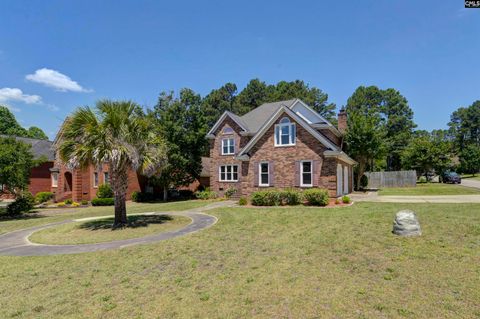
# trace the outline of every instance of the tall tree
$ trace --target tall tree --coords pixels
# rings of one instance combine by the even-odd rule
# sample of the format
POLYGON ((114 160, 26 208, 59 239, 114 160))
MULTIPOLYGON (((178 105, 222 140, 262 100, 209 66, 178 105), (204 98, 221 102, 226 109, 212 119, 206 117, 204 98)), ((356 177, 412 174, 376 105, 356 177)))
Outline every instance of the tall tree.
POLYGON ((25 137, 28 136, 27 131, 18 123, 13 114, 7 107, 0 105, 0 134, 25 137))
POLYGON ((385 128, 385 138, 386 158, 385 158, 387 170, 399 170, 402 168, 401 161, 401 155, 403 151, 407 146, 412 134, 413 130, 416 126, 413 120, 413 112, 409 106, 406 98, 401 95, 399 91, 390 88, 385 90, 382 90, 375 86, 363 87, 365 86, 359 86, 347 102, 347 113, 352 111, 359 112, 367 116, 375 116, 380 118, 379 124, 385 128))
POLYGON ((0 193, 7 191, 16 194, 26 189, 29 183, 29 178, 32 168, 35 164, 33 156, 30 150, 31 146, 27 144, 17 141, 13 138, 0 138, 0 185, 4 186, 0 189, 0 193))
POLYGON ((219 89, 212 90, 203 100, 203 112, 206 122, 209 127, 212 127, 218 119, 225 111, 229 111, 237 114, 241 114, 240 110, 237 110, 235 102, 236 95, 237 89, 236 85, 232 83, 227 83, 219 89))
POLYGON ((460 159, 460 169, 465 173, 470 173, 474 175, 480 171, 480 147, 474 144, 470 144, 465 146, 461 152, 459 157, 460 159))
POLYGON ((164 188, 164 199, 167 199, 167 188, 187 185, 199 177, 202 169, 201 162, 201 155, 206 152, 208 146, 205 137, 207 130, 205 122, 203 121, 201 109, 202 103, 201 96, 189 89, 181 89, 178 99, 174 97, 173 92, 168 93, 164 92, 160 94, 158 102, 153 111, 149 114, 154 117, 156 125, 156 132, 164 138, 168 147, 167 156, 168 160, 166 164, 159 175, 153 179, 164 188))
POLYGON ((239 111, 241 115, 249 112, 262 104, 267 102, 272 90, 273 86, 269 86, 264 82, 257 78, 251 80, 247 85, 237 96, 235 102, 235 109, 239 111))
POLYGON ((28 136, 28 137, 37 139, 48 140, 48 136, 39 128, 34 126, 30 126, 32 127, 29 127, 27 132, 28 136))
POLYGON ((126 194, 128 186, 128 173, 130 169, 140 172, 148 177, 160 170, 166 159, 166 149, 165 145, 152 128, 151 122, 147 120, 140 106, 130 101, 121 101, 101 100, 96 103, 95 110, 88 107, 80 107, 69 117, 64 126, 59 148, 61 158, 70 167, 84 167, 91 164, 99 166, 105 163, 109 165, 110 183, 115 197, 115 215, 114 228, 122 227, 127 224, 126 209, 126 194))
POLYGON ((367 115, 357 110, 357 111, 349 111, 347 132, 345 138, 347 153, 358 162, 356 169, 356 184, 357 188, 360 187, 360 179, 364 174, 368 163, 383 155, 384 150, 383 138, 384 140, 385 132, 384 127, 380 125, 381 119, 379 116, 371 115, 367 115))
POLYGON ((459 154, 467 145, 472 144, 480 146, 480 99, 471 105, 467 107, 461 107, 451 114, 451 119, 448 125, 449 125, 451 134, 455 137, 456 150, 459 154))

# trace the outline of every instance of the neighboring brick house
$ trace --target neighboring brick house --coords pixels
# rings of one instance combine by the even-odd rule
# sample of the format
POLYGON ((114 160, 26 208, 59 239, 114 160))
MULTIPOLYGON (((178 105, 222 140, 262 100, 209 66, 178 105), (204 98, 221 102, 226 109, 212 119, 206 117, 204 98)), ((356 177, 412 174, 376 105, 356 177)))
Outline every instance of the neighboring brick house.
POLYGON ((187 186, 181 186, 177 188, 180 190, 189 190, 193 192, 194 192, 200 189, 204 189, 210 186, 210 163, 211 159, 208 157, 203 157, 201 158, 202 166, 202 170, 198 179, 197 179, 193 182, 187 186))
MULTIPOLYGON (((28 191, 32 193, 34 196, 39 192, 50 191, 51 180, 50 179, 50 170, 53 166, 54 158, 54 152, 51 141, 45 140, 21 137, 13 137, 18 141, 31 145, 31 151, 35 160, 42 159, 46 161, 31 169, 28 191)), ((13 199, 13 194, 8 193, 0 194, 0 199, 13 199)), ((6 137, 8 136, 0 135, 2 137, 6 137)))
POLYGON ((352 192, 353 173, 352 167, 357 163, 342 151, 343 137, 347 123, 347 114, 343 111, 339 112, 338 129, 299 99, 264 104, 241 117, 227 111, 223 114, 207 135, 210 140, 210 187, 221 195, 229 188, 235 188, 238 196, 248 196, 254 191, 269 188, 296 188, 303 189, 315 187, 327 189, 331 198, 352 192))

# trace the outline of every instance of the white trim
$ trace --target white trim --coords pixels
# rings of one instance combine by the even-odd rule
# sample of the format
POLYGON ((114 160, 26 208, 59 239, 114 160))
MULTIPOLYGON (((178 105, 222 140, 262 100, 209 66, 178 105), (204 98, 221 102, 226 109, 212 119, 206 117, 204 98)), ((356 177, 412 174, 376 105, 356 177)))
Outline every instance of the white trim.
POLYGON ((299 99, 295 99, 297 100, 290 106, 290 109, 293 109, 294 106, 297 102, 301 104, 310 111, 312 112, 319 118, 326 123, 331 125, 334 126, 330 122, 309 106, 306 103, 299 99))
POLYGON ((327 129, 331 131, 333 133, 338 137, 342 137, 343 135, 336 127, 330 124, 311 124, 312 127, 316 129, 327 129))
POLYGON ((277 147, 293 146, 296 145, 296 127, 295 123, 291 121, 288 117, 284 117, 280 122, 284 119, 288 119, 288 122, 283 123, 275 124, 274 129, 274 146, 277 147), (285 135, 281 132, 283 127, 287 127, 288 129, 288 135, 289 143, 285 144, 281 143, 278 143, 282 141, 282 136, 284 136, 285 135), (278 129, 278 139, 277 136, 277 127, 278 129))
POLYGON ((248 131, 248 129, 246 128, 233 117, 229 111, 225 111, 222 115, 217 121, 207 134, 207 138, 212 138, 212 136, 215 136, 214 133, 217 130, 221 123, 225 120, 227 116, 229 117, 245 131, 248 131))
POLYGON ((58 172, 54 172, 52 173, 51 174, 51 187, 58 187, 58 178, 59 174, 58 172), (56 178, 53 177, 55 176, 56 178))
POLYGON ((218 181, 221 182, 229 183, 232 182, 238 182, 238 177, 239 171, 238 166, 240 165, 234 164, 220 164, 218 168, 218 181), (232 167, 231 175, 232 179, 230 180, 226 180, 228 179, 222 180, 221 177, 221 167, 224 166, 225 168, 225 178, 227 178, 227 168, 225 167, 232 167), (237 169, 237 179, 233 179, 234 173, 233 167, 236 167, 237 169))
POLYGON ((313 161, 311 160, 303 160, 301 161, 300 162, 300 186, 303 187, 313 187, 313 161), (311 183, 309 184, 305 184, 303 181, 303 173, 304 175, 303 168, 303 164, 306 163, 310 163, 310 172, 306 172, 306 173, 310 173, 311 179, 311 183))
POLYGON ((222 138, 221 143, 222 144, 221 146, 222 150, 221 155, 234 155, 235 153, 235 138, 233 137, 228 137, 226 138, 222 138), (230 141, 231 139, 232 143, 228 142, 226 146, 228 151, 227 153, 224 152, 225 148, 225 141, 230 141), (230 147, 233 146, 233 152, 230 152, 230 147))
POLYGON ((98 188, 99 180, 98 172, 94 172, 93 175, 93 188, 98 188), (98 178, 95 178, 96 177, 98 178))
POLYGON ((263 161, 258 163, 258 176, 259 180, 258 183, 259 187, 269 187, 270 185, 270 166, 268 161, 263 161), (263 184, 262 181, 262 169, 261 171, 262 164, 266 164, 267 166, 267 174, 268 180, 267 184, 263 184))
POLYGON ((283 105, 259 130, 256 134, 239 153, 239 157, 246 153, 251 149, 273 124, 279 118, 281 114, 285 113, 295 120, 295 122, 299 124, 326 147, 334 151, 338 151, 338 147, 332 143, 325 137, 321 133, 317 131, 288 108, 283 105))
POLYGON ((345 153, 342 151, 332 151, 326 150, 328 151, 324 151, 324 156, 327 158, 331 157, 340 159, 341 160, 347 164, 354 165, 358 164, 356 161, 351 158, 345 153))

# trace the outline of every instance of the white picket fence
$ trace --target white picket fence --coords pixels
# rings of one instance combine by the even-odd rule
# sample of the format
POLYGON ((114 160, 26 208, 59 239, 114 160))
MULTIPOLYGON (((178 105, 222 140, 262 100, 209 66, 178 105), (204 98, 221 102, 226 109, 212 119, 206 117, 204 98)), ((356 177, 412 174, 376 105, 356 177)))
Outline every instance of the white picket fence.
POLYGON ((374 189, 394 187, 416 187, 417 175, 415 170, 410 170, 408 171, 393 171, 371 172, 366 172, 365 174, 368 179, 368 189, 374 189))

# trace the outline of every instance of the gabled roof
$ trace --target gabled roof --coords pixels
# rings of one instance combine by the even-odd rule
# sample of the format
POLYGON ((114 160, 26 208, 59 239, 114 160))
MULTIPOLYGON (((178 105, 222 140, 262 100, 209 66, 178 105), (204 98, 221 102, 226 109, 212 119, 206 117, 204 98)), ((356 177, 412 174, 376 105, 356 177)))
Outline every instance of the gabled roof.
POLYGON ((293 106, 297 99, 290 99, 292 100, 281 101, 263 104, 246 114, 241 117, 242 121, 248 126, 250 132, 256 132, 264 125, 266 121, 270 118, 283 106, 289 108, 293 106))
POLYGON ((228 111, 225 111, 222 115, 217 121, 207 134, 207 137, 212 137, 214 132, 215 132, 223 121, 228 117, 230 118, 236 123, 246 132, 250 131, 249 130, 247 126, 242 120, 240 117, 233 113, 228 111))
POLYGON ((252 148, 265 133, 275 122, 283 113, 287 114, 314 137, 324 145, 328 150, 335 151, 340 151, 338 147, 327 139, 327 138, 313 128, 304 120, 296 114, 287 106, 280 105, 276 112, 272 115, 268 121, 263 124, 255 135, 239 153, 237 157, 241 157, 247 155, 248 151, 252 148))
POLYGON ((53 146, 53 142, 48 140, 30 138, 14 136, 0 135, 0 137, 8 138, 9 137, 15 138, 18 141, 31 145, 31 151, 35 159, 40 159, 38 158, 45 157, 49 161, 54 161, 55 156, 55 152, 53 146))

